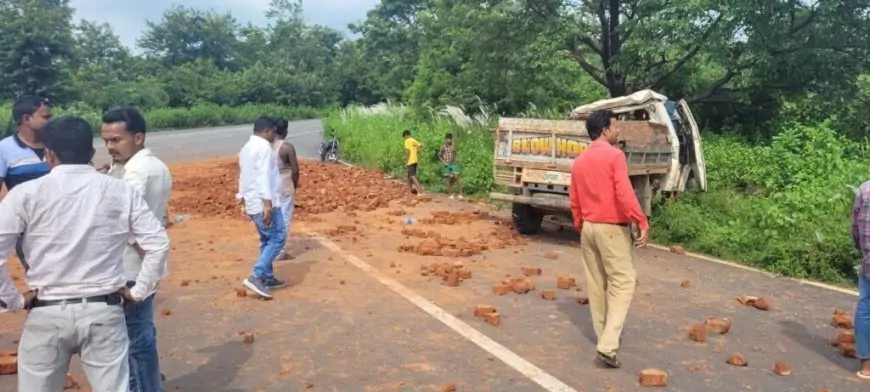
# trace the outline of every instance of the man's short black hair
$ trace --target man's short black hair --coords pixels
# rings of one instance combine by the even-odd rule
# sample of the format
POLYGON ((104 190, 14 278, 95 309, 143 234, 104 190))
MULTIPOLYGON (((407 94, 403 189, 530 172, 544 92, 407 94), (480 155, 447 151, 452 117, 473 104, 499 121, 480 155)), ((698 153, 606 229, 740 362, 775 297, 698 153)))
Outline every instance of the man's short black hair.
POLYGON ((102 122, 106 124, 121 122, 125 123, 125 127, 128 132, 132 134, 142 133, 146 133, 146 122, 144 118, 138 110, 132 107, 124 107, 110 110, 103 115, 102 122))
POLYGON ((70 116, 63 116, 54 119, 49 122, 43 132, 42 139, 46 148, 51 150, 57 158, 63 164, 89 164, 93 156, 93 130, 90 124, 84 119, 80 117, 70 116))
POLYGON ((260 116, 254 123, 254 133, 261 133, 266 131, 270 129, 278 130, 278 126, 275 119, 268 116, 260 116))
POLYGON ((411 134, 410 130, 404 130, 402 134, 403 137, 410 136, 411 134))
POLYGON ((616 115, 610 110, 598 110, 591 113, 586 120, 585 123, 588 135, 591 140, 597 140, 601 135, 605 129, 610 127, 612 118, 616 115))
POLYGON ((12 109, 12 120, 19 125, 21 124, 25 115, 29 115, 32 116, 40 107, 45 106, 51 107, 50 102, 46 99, 33 95, 22 95, 15 100, 12 109))
POLYGON ((289 121, 286 119, 282 118, 278 118, 276 121, 277 128, 277 132, 281 137, 285 137, 287 135, 289 126, 289 121))
POLYGON ((448 133, 445 135, 445 139, 451 140, 453 139, 453 135, 452 133, 448 133))

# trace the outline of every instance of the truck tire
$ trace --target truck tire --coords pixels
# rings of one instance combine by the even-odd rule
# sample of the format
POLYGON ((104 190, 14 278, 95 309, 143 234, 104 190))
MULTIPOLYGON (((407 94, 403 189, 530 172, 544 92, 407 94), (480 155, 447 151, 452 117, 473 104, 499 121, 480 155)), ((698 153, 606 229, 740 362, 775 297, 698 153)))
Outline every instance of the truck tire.
POLYGON ((530 205, 513 203, 512 208, 512 216, 515 227, 520 234, 527 235, 536 234, 540 229, 544 215, 542 211, 530 205))

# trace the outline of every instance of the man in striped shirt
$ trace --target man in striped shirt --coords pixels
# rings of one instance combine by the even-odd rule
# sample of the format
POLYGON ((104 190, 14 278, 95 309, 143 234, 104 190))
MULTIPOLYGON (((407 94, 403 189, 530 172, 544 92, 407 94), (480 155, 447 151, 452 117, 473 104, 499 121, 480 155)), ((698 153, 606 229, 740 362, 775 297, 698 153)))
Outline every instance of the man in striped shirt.
POLYGON ((857 374, 860 379, 870 380, 870 180, 861 185, 856 194, 853 210, 852 221, 852 232, 854 244, 862 255, 862 261, 858 275, 859 296, 854 317, 854 331, 856 347, 856 356, 861 362, 860 369, 857 374))

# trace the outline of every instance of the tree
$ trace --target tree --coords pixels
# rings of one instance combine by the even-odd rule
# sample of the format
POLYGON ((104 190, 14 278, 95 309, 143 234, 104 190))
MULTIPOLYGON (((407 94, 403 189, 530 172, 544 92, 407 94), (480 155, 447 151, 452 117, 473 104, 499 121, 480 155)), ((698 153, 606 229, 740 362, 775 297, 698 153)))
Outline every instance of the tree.
POLYGON ((157 23, 148 21, 146 31, 142 38, 137 41, 137 45, 144 50, 146 56, 162 60, 164 67, 175 67, 201 59, 207 59, 220 69, 238 70, 236 59, 238 44, 237 32, 239 24, 230 13, 221 14, 180 6, 174 6, 163 14, 162 20, 157 23))

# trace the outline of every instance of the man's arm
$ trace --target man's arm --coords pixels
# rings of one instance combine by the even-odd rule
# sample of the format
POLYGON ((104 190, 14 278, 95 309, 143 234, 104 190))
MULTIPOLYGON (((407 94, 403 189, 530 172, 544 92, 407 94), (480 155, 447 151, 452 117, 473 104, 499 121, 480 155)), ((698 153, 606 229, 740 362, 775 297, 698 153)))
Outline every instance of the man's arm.
MULTIPOLYGON (((4 197, 0 204, 0 254, 7 255, 14 249, 20 234, 24 231, 26 227, 24 218, 23 201, 19 192, 11 192, 4 197)), ((18 291, 9 275, 6 266, 6 258, 0 259, 0 308, 4 308, 12 311, 16 311, 24 308, 25 304, 24 298, 18 291)))
POLYGON ((853 210, 852 228, 854 241, 857 249, 861 251, 863 257, 870 256, 870 199, 867 192, 862 188, 856 197, 855 206, 853 210))
POLYGON ((649 226, 647 218, 642 209, 629 180, 626 158, 621 153, 613 162, 615 190, 616 197, 619 204, 628 215, 632 221, 637 222, 641 230, 648 230, 649 226))
POLYGON ((295 148, 292 144, 286 142, 279 148, 279 155, 280 159, 291 167, 291 176, 294 184, 294 188, 298 188, 298 184, 299 180, 300 172, 297 155, 295 148))
POLYGON ((569 196, 570 208, 572 213, 574 226, 579 234, 582 230, 583 221, 582 216, 582 207, 579 198, 578 186, 576 186, 573 164, 572 168, 571 179, 569 189, 569 196))
POLYGON ((143 253, 142 267, 137 277, 135 286, 131 290, 131 294, 136 301, 142 301, 155 292, 160 279, 164 272, 170 248, 170 243, 166 232, 160 221, 153 214, 145 202, 141 192, 134 189, 131 194, 130 230, 137 246, 143 253))
POLYGON ((272 192, 269 175, 269 170, 271 162, 272 156, 264 150, 261 150, 256 152, 253 158, 255 161, 253 167, 256 171, 256 188, 261 198, 271 206, 272 192))

